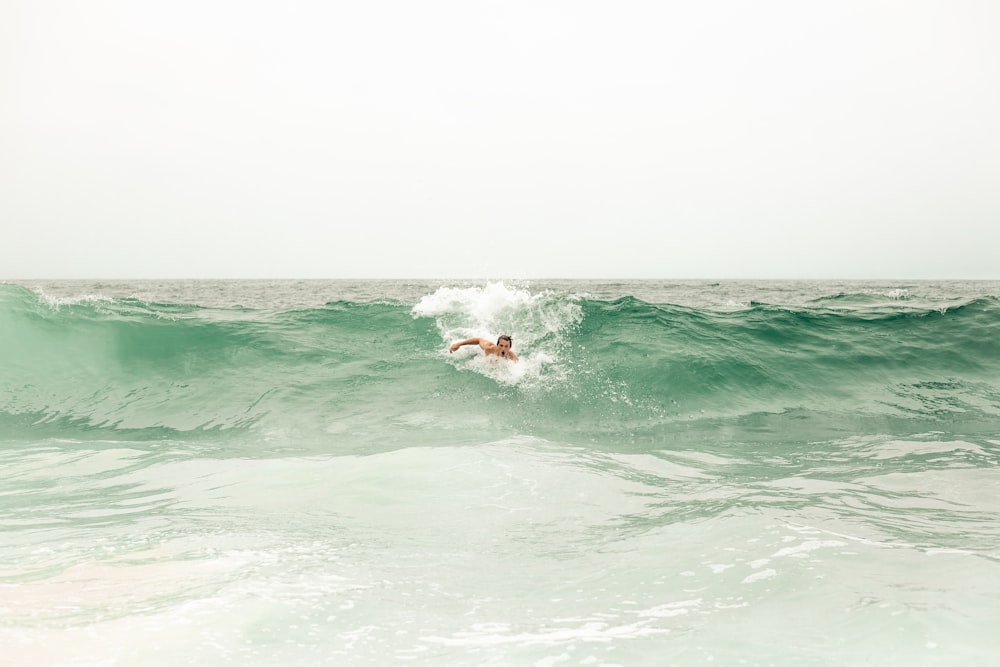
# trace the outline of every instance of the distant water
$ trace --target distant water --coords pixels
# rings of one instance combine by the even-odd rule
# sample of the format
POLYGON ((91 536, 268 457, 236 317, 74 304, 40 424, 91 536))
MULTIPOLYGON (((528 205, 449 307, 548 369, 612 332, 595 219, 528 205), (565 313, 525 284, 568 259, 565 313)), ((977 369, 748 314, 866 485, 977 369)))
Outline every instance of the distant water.
POLYGON ((0 664, 89 666, 264 665, 998 665, 1000 657, 1000 282, 719 282, 88 282, 23 281, 0 286, 0 664), (489 363, 470 346, 449 355, 446 345, 464 337, 511 334, 521 363, 489 363))

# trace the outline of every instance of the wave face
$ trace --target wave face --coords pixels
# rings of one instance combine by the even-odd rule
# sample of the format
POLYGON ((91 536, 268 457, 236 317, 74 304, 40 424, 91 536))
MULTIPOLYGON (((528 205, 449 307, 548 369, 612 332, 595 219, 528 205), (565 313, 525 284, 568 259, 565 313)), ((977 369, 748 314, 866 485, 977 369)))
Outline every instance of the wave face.
POLYGON ((303 436, 372 429, 365 425, 392 417, 404 428, 413 420, 486 419, 499 431, 531 432, 572 441, 585 436, 627 441, 716 428, 719 423, 768 437, 792 424, 847 430, 904 420, 925 430, 960 420, 966 429, 995 429, 1000 410, 1000 300, 990 294, 928 305, 895 295, 835 294, 792 306, 749 302, 722 309, 651 303, 630 295, 606 300, 577 291, 531 290, 494 283, 483 286, 441 287, 411 303, 394 299, 329 302, 317 307, 283 309, 209 306, 148 301, 133 297, 82 297, 58 300, 15 285, 0 285, 0 326, 4 387, 0 415, 5 432, 146 440, 249 429, 292 430, 303 436), (512 334, 521 363, 490 363, 472 346, 448 355, 450 342, 472 336, 494 337, 512 334), (477 401, 489 401, 497 408, 483 411, 477 401))
POLYGON ((844 664, 993 665, 1000 652, 995 626, 1000 614, 1000 283, 684 283, 190 282, 0 284, 0 645, 13 665, 432 665, 840 665, 844 664), (512 335, 519 363, 488 359, 475 347, 447 350, 456 339, 512 335))

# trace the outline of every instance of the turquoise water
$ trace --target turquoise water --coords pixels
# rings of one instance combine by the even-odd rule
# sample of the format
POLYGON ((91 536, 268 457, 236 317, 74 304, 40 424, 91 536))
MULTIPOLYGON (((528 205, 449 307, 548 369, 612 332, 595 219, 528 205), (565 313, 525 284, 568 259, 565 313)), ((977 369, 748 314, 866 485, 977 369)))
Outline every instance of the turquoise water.
POLYGON ((0 463, 4 472, 0 495, 0 665, 694 665, 994 665, 1000 658, 1000 362, 1000 283, 668 282, 83 282, 27 281, 0 285, 0 463), (462 337, 512 334, 521 363, 490 363, 471 347, 449 355, 446 345, 462 337))

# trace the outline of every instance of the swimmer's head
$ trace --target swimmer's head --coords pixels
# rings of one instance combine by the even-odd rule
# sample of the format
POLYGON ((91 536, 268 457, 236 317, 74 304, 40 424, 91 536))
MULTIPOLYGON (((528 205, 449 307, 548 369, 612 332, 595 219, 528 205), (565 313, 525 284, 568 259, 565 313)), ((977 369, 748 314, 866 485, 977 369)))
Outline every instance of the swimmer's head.
POLYGON ((507 335, 501 335, 497 341, 497 345, 500 349, 500 355, 505 357, 510 350, 512 346, 512 340, 511 336, 507 335))

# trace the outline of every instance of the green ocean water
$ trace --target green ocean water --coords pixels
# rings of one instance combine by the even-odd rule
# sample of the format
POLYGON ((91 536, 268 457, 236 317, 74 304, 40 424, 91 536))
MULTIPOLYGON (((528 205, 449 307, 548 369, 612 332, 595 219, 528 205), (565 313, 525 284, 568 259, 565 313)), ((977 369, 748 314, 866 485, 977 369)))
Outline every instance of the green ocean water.
POLYGON ((992 665, 1000 662, 1000 468, 1000 282, 613 282, 249 281, 95 282, 23 281, 0 285, 0 532, 0 664, 23 665, 694 665, 992 665), (470 347, 449 355, 447 345, 463 337, 511 334, 520 363, 490 362, 470 347))

